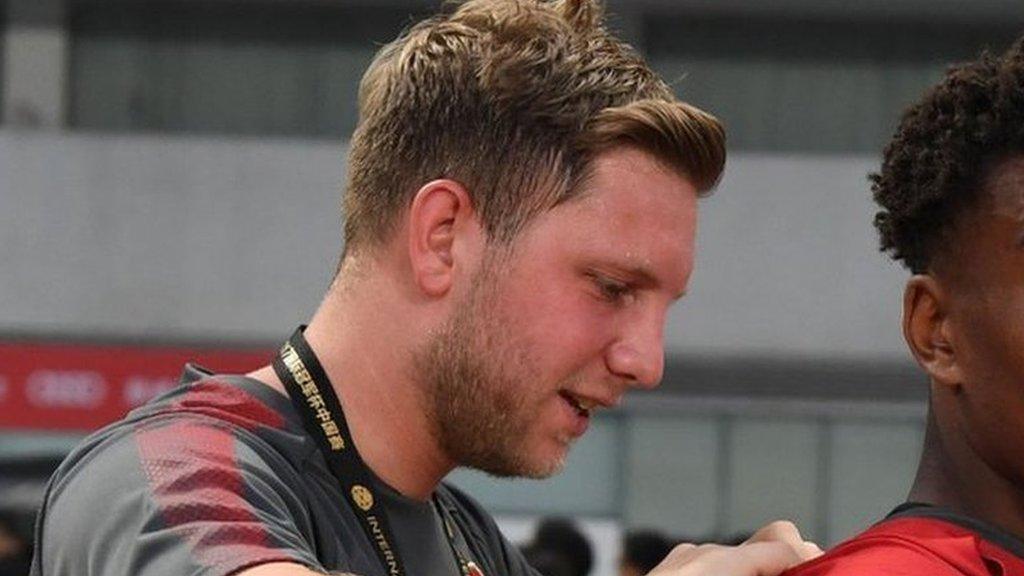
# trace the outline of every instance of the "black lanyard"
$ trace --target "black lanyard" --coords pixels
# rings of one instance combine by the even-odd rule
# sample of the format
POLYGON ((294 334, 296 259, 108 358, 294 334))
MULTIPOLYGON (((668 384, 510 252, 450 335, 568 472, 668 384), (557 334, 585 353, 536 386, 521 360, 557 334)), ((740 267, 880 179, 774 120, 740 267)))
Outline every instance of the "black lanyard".
MULTIPOLYGON (((359 519, 368 538, 374 543, 376 552, 389 576, 404 576, 406 572, 394 544, 394 538, 384 510, 379 509, 374 494, 375 488, 367 467, 356 449, 339 401, 325 371, 303 336, 305 326, 301 326, 281 348, 273 363, 274 371, 285 387, 296 411, 300 414, 307 432, 315 439, 330 468, 359 519)), ((458 560, 463 576, 483 576, 478 566, 463 555, 455 544, 455 529, 454 522, 443 506, 438 506, 442 514, 449 543, 458 560)))

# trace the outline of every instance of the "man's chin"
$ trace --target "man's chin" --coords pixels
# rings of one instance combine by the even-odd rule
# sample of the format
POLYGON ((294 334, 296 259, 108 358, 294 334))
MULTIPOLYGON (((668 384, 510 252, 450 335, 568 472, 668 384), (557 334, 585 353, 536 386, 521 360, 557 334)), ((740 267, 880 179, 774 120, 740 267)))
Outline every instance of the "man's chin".
POLYGON ((559 473, 564 469, 565 461, 564 456, 556 461, 543 467, 539 467, 531 470, 526 471, 520 476, 527 478, 539 480, 549 478, 559 473))
POLYGON ((527 458, 520 457, 469 464, 468 466, 482 471, 492 476, 500 478, 515 478, 546 479, 562 471, 564 467, 567 449, 556 455, 541 456, 537 454, 527 458))

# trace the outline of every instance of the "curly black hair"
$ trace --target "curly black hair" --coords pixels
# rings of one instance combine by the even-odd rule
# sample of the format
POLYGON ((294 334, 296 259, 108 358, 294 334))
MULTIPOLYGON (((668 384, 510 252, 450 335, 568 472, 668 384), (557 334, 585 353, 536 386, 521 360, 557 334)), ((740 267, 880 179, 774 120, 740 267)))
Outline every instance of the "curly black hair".
POLYGON ((966 208, 977 205, 981 190, 995 162, 1024 152, 1024 40, 1023 36, 1001 57, 985 53, 975 61, 950 68, 942 81, 927 92, 920 101, 905 111, 893 138, 885 150, 880 173, 870 174, 875 202, 882 208, 873 220, 880 235, 880 248, 915 273, 924 273, 931 267, 942 244, 948 240, 958 215, 966 208))

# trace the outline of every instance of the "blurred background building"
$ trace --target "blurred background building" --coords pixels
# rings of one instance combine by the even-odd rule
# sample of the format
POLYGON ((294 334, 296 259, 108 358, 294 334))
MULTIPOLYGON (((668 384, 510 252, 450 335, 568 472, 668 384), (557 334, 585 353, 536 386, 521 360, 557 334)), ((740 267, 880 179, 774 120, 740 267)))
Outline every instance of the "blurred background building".
MULTIPOLYGON (((886 512, 906 495, 920 445, 926 387, 901 344, 899 317, 904 272, 877 253, 868 181, 901 111, 952 62, 971 58, 984 48, 1001 51, 1024 29, 1024 10, 1018 0, 609 0, 612 22, 672 83, 681 97, 718 115, 728 126, 731 153, 725 178, 714 196, 703 202, 697 267, 689 294, 669 318, 667 375, 659 391, 632 395, 621 408, 598 416, 561 475, 546 481, 496 481, 468 471, 452 476, 496 513, 512 539, 525 540, 542 513, 576 517, 597 542, 597 576, 613 575, 619 537, 626 527, 651 527, 690 537, 739 534, 776 517, 792 518, 813 540, 833 544, 886 512)), ((214 369, 254 366, 312 312, 329 283, 341 246, 339 203, 347 138, 356 121, 355 86, 376 48, 437 3, 414 0, 5 0, 2 6, 0 86, 0 509, 30 509, 41 495, 37 477, 84 432, 172 384, 181 357, 200 356, 214 369)))

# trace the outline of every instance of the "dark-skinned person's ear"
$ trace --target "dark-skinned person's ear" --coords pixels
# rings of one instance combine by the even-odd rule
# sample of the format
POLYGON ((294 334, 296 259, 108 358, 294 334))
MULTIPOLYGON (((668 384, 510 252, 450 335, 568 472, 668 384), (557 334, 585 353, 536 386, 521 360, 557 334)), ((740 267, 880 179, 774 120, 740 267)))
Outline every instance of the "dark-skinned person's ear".
POLYGON ((948 293, 933 276, 926 274, 917 274, 910 278, 905 287, 903 303, 903 331, 904 337, 917 362, 930 376, 933 382, 939 385, 956 387, 962 383, 962 374, 951 335, 952 327, 948 311, 948 293))
POLYGON ((443 296, 449 292, 459 276, 468 277, 478 261, 482 249, 483 235, 469 194, 465 187, 452 179, 438 179, 423 185, 416 193, 410 205, 408 216, 408 254, 414 282, 425 296, 434 298, 443 296))

